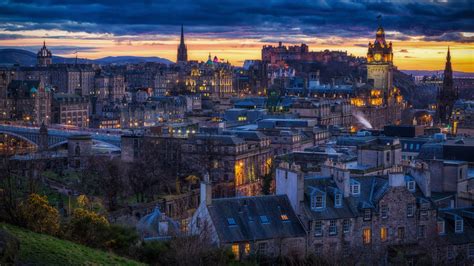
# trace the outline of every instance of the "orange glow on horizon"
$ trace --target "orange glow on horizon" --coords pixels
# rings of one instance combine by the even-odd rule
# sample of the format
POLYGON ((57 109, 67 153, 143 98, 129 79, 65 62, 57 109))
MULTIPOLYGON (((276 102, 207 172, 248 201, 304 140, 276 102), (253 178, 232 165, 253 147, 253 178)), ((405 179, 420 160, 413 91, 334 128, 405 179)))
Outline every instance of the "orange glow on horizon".
MULTIPOLYGON (((21 46, 40 46, 44 40, 54 56, 75 57, 72 52, 64 54, 55 53, 54 46, 75 46, 79 48, 77 55, 81 58, 95 59, 108 56, 156 56, 168 59, 174 62, 176 58, 178 39, 168 38, 161 41, 145 40, 137 40, 123 41, 118 41, 106 36, 99 36, 95 38, 82 39, 73 37, 61 39, 49 38, 45 39, 37 36, 31 38, 11 40, 0 40, 0 46, 16 46, 21 49, 21 46), (92 47, 92 49, 81 51, 80 47, 92 47)), ((393 41, 394 57, 394 64, 401 70, 440 70, 444 69, 447 47, 451 47, 452 64, 455 71, 474 72, 474 45, 470 43, 440 42, 429 42, 419 40, 393 41)), ((234 65, 241 66, 246 59, 261 59, 261 49, 263 45, 278 45, 274 43, 263 43, 258 40, 246 39, 215 39, 186 37, 186 42, 188 49, 188 58, 192 60, 205 61, 210 53, 214 56, 227 60, 234 65)), ((327 39, 307 38, 302 40, 309 45, 310 50, 317 51, 328 49, 346 51, 351 55, 366 57, 367 47, 363 46, 373 39, 345 39, 333 38, 327 39), (337 45, 327 44, 337 42, 337 45)), ((284 43, 288 46, 292 44, 284 43)))

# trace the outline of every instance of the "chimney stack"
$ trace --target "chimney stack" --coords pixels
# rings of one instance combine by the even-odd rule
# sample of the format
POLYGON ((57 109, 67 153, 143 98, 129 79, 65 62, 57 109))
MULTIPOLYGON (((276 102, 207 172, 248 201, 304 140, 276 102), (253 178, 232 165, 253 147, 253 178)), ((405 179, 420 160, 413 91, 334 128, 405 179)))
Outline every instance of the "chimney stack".
POLYGON ((201 181, 200 188, 200 203, 202 204, 211 205, 212 201, 212 186, 211 182, 209 178, 209 174, 206 172, 206 173, 204 176, 203 181, 201 181))

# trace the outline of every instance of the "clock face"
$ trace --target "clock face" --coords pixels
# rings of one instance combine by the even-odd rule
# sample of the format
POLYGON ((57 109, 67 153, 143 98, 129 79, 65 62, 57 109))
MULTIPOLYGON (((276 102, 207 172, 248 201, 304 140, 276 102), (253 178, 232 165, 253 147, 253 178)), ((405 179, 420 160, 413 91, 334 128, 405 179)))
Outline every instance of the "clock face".
POLYGON ((380 53, 379 55, 378 53, 374 55, 374 59, 377 61, 380 61, 382 57, 380 53))

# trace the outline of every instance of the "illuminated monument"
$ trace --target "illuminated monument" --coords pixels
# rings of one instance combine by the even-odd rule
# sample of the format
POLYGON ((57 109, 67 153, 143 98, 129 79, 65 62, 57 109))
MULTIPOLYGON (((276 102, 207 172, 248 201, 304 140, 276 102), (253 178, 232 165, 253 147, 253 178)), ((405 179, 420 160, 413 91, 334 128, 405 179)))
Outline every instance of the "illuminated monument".
MULTIPOLYGON (((387 124, 398 124, 401 119, 401 112, 403 108, 403 99, 399 90, 393 86, 393 58, 392 43, 387 43, 385 39, 385 33, 383 27, 379 26, 376 33, 376 38, 374 43, 369 42, 368 46, 367 61, 367 83, 366 85, 356 89, 356 96, 350 100, 354 106, 355 116, 359 121, 367 119, 373 128, 381 128, 387 124)), ((364 127, 368 127, 366 124, 364 127)))

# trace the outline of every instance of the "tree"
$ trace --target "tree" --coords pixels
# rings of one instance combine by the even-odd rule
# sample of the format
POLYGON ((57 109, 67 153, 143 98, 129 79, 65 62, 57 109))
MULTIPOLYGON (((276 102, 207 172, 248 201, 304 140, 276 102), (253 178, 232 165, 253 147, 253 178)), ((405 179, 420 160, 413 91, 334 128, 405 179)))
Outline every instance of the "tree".
POLYGON ((52 235, 56 235, 59 231, 60 226, 59 219, 59 213, 57 209, 49 205, 48 201, 46 196, 42 196, 34 193, 29 196, 27 200, 22 202, 19 206, 20 219, 24 226, 36 232, 42 233, 46 233, 52 235))
POLYGON ((85 193, 104 197, 109 211, 116 210, 119 206, 119 197, 125 192, 124 173, 124 169, 119 159, 111 159, 103 157, 95 157, 90 159, 86 169, 83 170, 81 174, 81 185, 82 189, 85 193))

